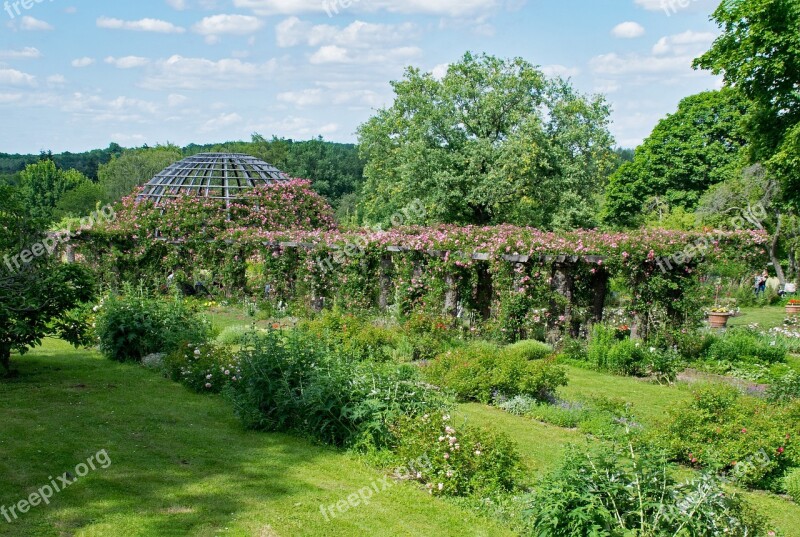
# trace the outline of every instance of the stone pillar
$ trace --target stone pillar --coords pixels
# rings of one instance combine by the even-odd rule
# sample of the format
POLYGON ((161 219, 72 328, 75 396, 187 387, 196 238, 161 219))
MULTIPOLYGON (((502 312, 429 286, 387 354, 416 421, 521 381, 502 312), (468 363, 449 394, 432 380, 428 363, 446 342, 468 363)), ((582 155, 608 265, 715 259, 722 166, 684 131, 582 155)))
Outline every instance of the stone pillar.
POLYGON ((609 273, 603 268, 597 268, 591 279, 591 285, 593 293, 592 315, 594 322, 602 322, 604 315, 604 310, 605 302, 607 297, 609 281, 609 273))
POLYGON ((393 277, 394 267, 392 256, 388 254, 383 256, 382 256, 380 264, 380 285, 378 301, 378 306, 381 311, 386 311, 391 303, 394 293, 393 277))
MULTIPOLYGON (((572 323, 573 298, 574 290, 574 277, 572 273, 571 266, 563 261, 558 260, 553 263, 552 268, 551 286, 554 292, 562 296, 566 299, 566 305, 562 311, 561 306, 556 300, 551 301, 551 316, 557 321, 563 314, 564 319, 563 324, 569 328, 571 335, 576 336, 576 331, 572 323)), ((556 340, 560 335, 556 330, 552 330, 547 339, 556 340)))
POLYGON ((444 315, 450 317, 456 317, 458 306, 458 290, 456 284, 456 278, 452 273, 448 272, 445 277, 446 290, 444 300, 444 315))
POLYGON ((476 302, 478 306, 478 311, 483 321, 489 320, 492 312, 493 290, 493 285, 492 276, 487 263, 479 263, 477 270, 478 277, 476 291, 476 302))

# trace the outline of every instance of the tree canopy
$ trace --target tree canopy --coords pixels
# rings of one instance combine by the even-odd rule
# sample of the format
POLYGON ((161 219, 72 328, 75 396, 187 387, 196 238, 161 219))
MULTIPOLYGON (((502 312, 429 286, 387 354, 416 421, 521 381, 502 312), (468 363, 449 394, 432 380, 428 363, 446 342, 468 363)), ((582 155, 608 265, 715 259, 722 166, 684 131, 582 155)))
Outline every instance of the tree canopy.
POLYGON ((395 101, 391 107, 383 109, 359 128, 360 151, 366 163, 362 202, 366 219, 373 222, 385 221, 417 198, 425 204, 428 222, 479 224, 513 223, 548 228, 593 227, 599 197, 616 158, 612 148, 614 140, 608 131, 609 109, 603 98, 579 95, 565 80, 548 80, 539 70, 522 58, 508 59, 468 54, 450 67, 443 79, 410 67, 401 81, 394 82, 395 101))
POLYGON ((747 110, 747 100, 733 88, 701 93, 683 99, 675 112, 659 122, 651 134, 636 151, 633 161, 624 163, 611 178, 606 194, 604 221, 615 225, 634 226, 643 223, 650 209, 663 206, 667 212, 677 208, 692 211, 708 188, 736 175, 741 168, 743 156, 742 151, 746 144, 742 123, 747 110))

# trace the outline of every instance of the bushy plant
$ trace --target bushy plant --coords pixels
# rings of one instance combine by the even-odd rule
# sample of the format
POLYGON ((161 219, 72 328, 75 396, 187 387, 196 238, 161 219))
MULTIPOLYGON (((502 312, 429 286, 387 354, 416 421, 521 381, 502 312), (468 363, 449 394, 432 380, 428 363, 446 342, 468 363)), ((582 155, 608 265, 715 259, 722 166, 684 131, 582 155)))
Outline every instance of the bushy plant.
POLYGON ((785 362, 787 352, 785 348, 775 342, 774 338, 764 337, 750 330, 742 328, 734 328, 717 337, 715 341, 709 346, 705 354, 707 360, 735 363, 744 363, 769 364, 785 362))
POLYGON ((535 340, 523 340, 507 346, 503 349, 503 353, 509 357, 527 360, 537 360, 546 358, 552 356, 554 352, 553 347, 545 343, 535 340))
POLYGON ((373 324, 370 320, 355 315, 342 313, 339 309, 325 311, 315 319, 301 323, 300 328, 308 332, 325 343, 331 350, 342 354, 359 361, 369 360, 375 362, 385 362, 390 361, 393 355, 393 350, 399 339, 397 333, 391 329, 373 324))
POLYGON ((220 393, 230 382, 238 382, 240 378, 237 358, 226 348, 211 344, 197 345, 188 344, 177 350, 164 358, 164 368, 166 375, 174 381, 179 382, 196 392, 205 393, 220 393))
POLYGON ((395 440, 393 450, 398 462, 424 460, 426 464, 418 466, 414 479, 424 484, 431 494, 453 496, 484 495, 512 491, 517 487, 519 475, 522 469, 519 455, 514 444, 506 434, 487 429, 455 424, 448 414, 433 413, 415 417, 402 417, 393 429, 395 440))
POLYGON ((776 481, 788 468, 800 465, 800 444, 794 424, 800 422, 800 403, 783 408, 743 394, 734 388, 726 385, 708 385, 696 390, 691 400, 677 405, 669 411, 667 419, 651 433, 650 440, 664 447, 674 460, 690 465, 728 474, 744 486, 757 488, 776 489, 776 481))
POLYGON ((767 390, 767 396, 770 401, 774 403, 784 403, 796 399, 800 399, 800 374, 793 370, 789 370, 786 374, 776 378, 767 390))
POLYGON ((406 319, 402 326, 402 332, 406 341, 412 349, 412 357, 414 361, 425 360, 431 360, 443 352, 456 346, 454 332, 449 328, 452 320, 421 313, 412 313, 406 319))
POLYGON ((216 338, 216 343, 220 345, 233 346, 238 346, 243 345, 250 341, 253 338, 257 338, 263 336, 266 332, 265 330, 257 329, 253 326, 241 325, 235 325, 224 328, 216 338))
POLYGON ((187 343, 198 345, 204 343, 213 337, 213 330, 208 320, 198 315, 179 299, 163 300, 152 297, 142 291, 133 291, 129 287, 123 295, 110 294, 98 307, 95 331, 99 339, 101 352, 109 358, 119 361, 140 361, 144 356, 154 353, 171 353, 187 343))
POLYGON ((784 478, 784 488, 787 493, 796 503, 800 503, 800 468, 794 468, 788 472, 784 478))
POLYGON ((632 444, 616 444, 612 446, 596 448, 581 452, 573 447, 569 449, 560 468, 541 481, 530 498, 530 509, 525 513, 529 520, 529 535, 558 537, 591 536, 625 537, 630 535, 675 536, 725 535, 745 537, 763 535, 764 523, 737 495, 728 493, 716 477, 705 475, 684 483, 677 483, 670 477, 672 472, 664 455, 645 449, 635 450, 632 444))
POLYGON ((410 365, 373 364, 365 362, 354 362, 331 351, 314 337, 301 331, 294 330, 286 333, 271 331, 265 338, 260 338, 240 353, 240 381, 228 387, 227 394, 233 402, 236 413, 248 427, 267 431, 289 431, 310 436, 333 445, 356 445, 367 448, 382 448, 390 441, 389 425, 404 415, 413 416, 439 410, 448 404, 448 400, 435 390, 420 381, 418 370, 410 365))
POLYGON ((439 356, 424 369, 426 376, 435 384, 447 388, 455 393, 460 400, 488 403, 497 396, 513 397, 519 395, 525 395, 542 400, 551 398, 557 388, 567 384, 566 373, 563 368, 556 366, 552 360, 529 361, 517 354, 508 355, 495 345, 490 343, 477 341, 462 347, 451 350, 439 356))

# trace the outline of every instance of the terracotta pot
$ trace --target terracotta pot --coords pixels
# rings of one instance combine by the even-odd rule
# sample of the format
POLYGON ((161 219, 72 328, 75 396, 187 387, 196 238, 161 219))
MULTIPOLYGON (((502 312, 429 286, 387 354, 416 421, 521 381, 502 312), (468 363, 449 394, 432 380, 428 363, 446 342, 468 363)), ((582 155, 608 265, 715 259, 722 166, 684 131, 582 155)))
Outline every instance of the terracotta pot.
POLYGON ((708 315, 709 324, 713 328, 722 328, 726 327, 729 319, 733 315, 730 313, 717 313, 713 312, 708 315))
POLYGON ((800 314, 800 304, 796 305, 786 305, 786 313, 791 315, 795 315, 800 314))

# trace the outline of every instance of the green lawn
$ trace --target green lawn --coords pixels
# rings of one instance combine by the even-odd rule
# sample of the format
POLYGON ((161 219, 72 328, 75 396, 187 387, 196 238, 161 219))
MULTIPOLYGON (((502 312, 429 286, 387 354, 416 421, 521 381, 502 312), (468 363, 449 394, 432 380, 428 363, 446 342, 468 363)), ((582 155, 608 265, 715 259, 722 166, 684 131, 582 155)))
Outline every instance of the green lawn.
POLYGON ((10 506, 50 482, 50 476, 62 475, 101 450, 106 450, 112 464, 106 469, 99 468, 53 497, 49 506, 39 505, 10 524, 0 517, 0 536, 146 536, 189 535, 193 536, 412 535, 510 535, 504 529, 444 501, 433 498, 410 483, 396 483, 372 497, 370 504, 354 507, 326 522, 319 507, 347 499, 348 495, 375 483, 382 490, 384 476, 347 454, 284 435, 242 431, 229 406, 221 397, 196 395, 137 366, 116 364, 100 358, 96 353, 75 351, 61 342, 47 341, 45 347, 14 361, 20 372, 19 378, 0 381, 0 405, 3 417, 0 427, 0 505, 10 506))
POLYGON ((769 306, 761 308, 742 308, 740 316, 732 317, 729 321, 729 326, 745 326, 756 323, 762 328, 767 329, 782 326, 786 317, 785 308, 776 306, 769 306))

